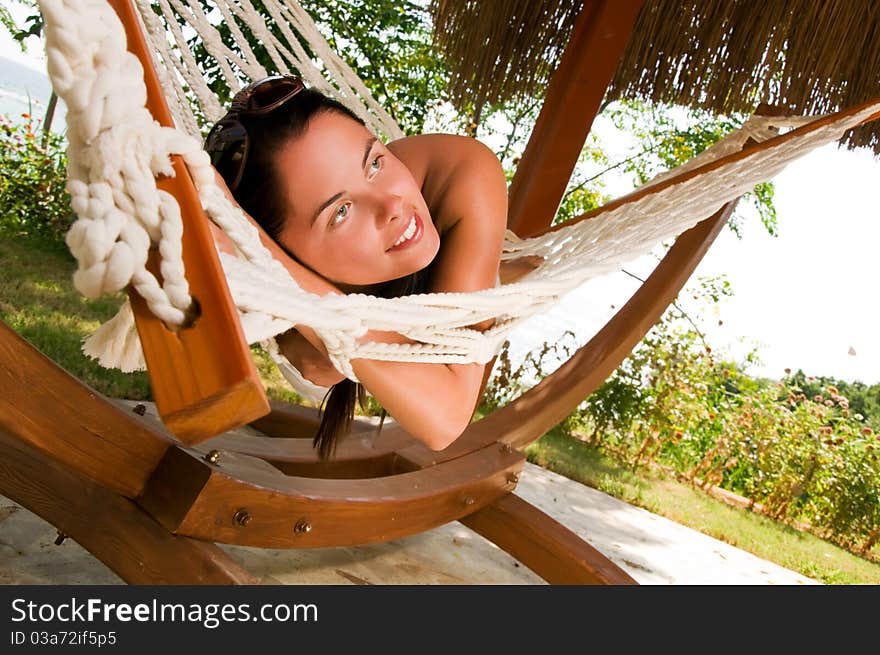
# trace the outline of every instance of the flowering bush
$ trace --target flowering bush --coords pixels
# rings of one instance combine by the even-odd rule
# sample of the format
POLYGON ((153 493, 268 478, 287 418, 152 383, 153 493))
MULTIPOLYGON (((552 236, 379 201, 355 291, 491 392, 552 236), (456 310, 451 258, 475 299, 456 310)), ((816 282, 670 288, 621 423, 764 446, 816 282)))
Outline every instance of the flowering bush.
POLYGON ((866 553, 880 540, 880 442, 876 433, 864 416, 850 411, 850 402, 833 384, 808 397, 789 375, 778 381, 751 378, 734 363, 716 360, 697 331, 677 328, 667 317, 652 331, 608 382, 585 402, 575 423, 596 445, 603 445, 634 468, 654 462, 674 468, 680 475, 705 487, 713 484, 745 496, 775 519, 809 523, 827 538, 849 549, 866 553), (609 421, 609 406, 619 410, 609 421))
POLYGON ((29 114, 21 114, 21 121, 13 121, 8 117, 0 116, 0 232, 45 238, 60 244, 73 219, 70 200, 65 188, 65 182, 67 162, 62 135, 51 132, 44 135, 40 129, 40 121, 29 114))

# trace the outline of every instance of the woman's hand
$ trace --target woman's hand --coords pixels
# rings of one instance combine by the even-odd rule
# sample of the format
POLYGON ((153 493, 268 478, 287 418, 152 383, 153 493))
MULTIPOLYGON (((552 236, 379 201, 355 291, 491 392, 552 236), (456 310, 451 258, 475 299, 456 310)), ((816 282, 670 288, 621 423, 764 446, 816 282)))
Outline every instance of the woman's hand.
MULTIPOLYGON (((244 212, 247 219, 257 230, 261 242, 286 269, 302 289, 318 295, 339 294, 342 292, 329 282, 291 258, 263 229, 251 216, 244 212)), ((323 356, 326 360, 326 352, 323 343, 313 330, 304 325, 296 326, 299 335, 310 343, 317 354, 305 356, 304 346, 301 351, 304 358, 303 365, 309 366, 316 376, 322 379, 333 378, 324 366, 318 366, 318 357, 323 356)), ((216 243, 221 251, 235 255, 234 245, 228 236, 211 221, 210 226, 216 243)), ((216 183, 232 204, 240 209, 222 177, 215 171, 216 183)), ((304 374, 303 370, 289 357, 287 358, 304 374)), ((327 385, 311 380, 315 384, 327 385)), ((300 356, 298 350, 294 357, 300 356)), ((279 347, 282 342, 279 337, 279 347)))
POLYGON ((326 355, 319 352, 297 329, 292 329, 277 337, 276 341, 283 354, 305 379, 316 385, 324 387, 330 387, 343 380, 344 376, 336 370, 326 355))

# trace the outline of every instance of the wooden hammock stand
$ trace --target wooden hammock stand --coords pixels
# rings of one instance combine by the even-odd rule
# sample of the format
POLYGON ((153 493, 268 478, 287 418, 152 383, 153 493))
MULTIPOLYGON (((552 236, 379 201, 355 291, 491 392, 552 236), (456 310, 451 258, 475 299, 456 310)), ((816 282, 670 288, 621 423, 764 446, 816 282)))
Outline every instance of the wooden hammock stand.
MULTIPOLYGON (((195 191, 180 161, 175 179, 160 181, 184 207, 184 257, 193 295, 199 299, 202 314, 192 327, 173 334, 148 312, 136 293, 131 293, 157 406, 170 433, 155 429, 79 382, 0 322, 0 492, 45 519, 80 544, 129 584, 251 584, 261 582, 226 555, 214 542, 272 548, 307 548, 369 544, 407 536, 456 520, 489 539, 552 584, 636 584, 628 574, 571 531, 513 493, 525 460, 522 449, 564 418, 619 365, 675 298, 732 212, 734 202, 679 237, 654 273, 598 334, 557 371, 510 404, 474 424, 447 450, 433 453, 396 427, 386 427, 378 438, 343 440, 334 459, 319 461, 310 443, 320 418, 314 409, 267 402, 245 341, 195 191), (245 437, 221 434, 247 423, 267 436, 245 437)), ((588 2, 580 16, 510 190, 510 227, 523 237, 539 233, 549 225, 630 34, 642 0, 588 2)), ((129 47, 144 62, 150 109, 159 122, 170 124, 170 115, 161 94, 138 21, 128 0, 111 0, 127 28, 129 47)), ((357 421, 354 433, 375 428, 357 421)))

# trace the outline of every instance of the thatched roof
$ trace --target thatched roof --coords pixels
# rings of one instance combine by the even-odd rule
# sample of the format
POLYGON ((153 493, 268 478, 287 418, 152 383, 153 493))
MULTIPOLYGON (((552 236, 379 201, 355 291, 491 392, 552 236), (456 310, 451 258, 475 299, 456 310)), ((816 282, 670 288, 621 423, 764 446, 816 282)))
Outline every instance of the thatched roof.
MULTIPOLYGON (((795 114, 813 114, 834 111, 880 96, 880 2, 872 0, 646 0, 606 99, 637 98, 702 108, 716 113, 751 112, 761 101, 783 106, 795 114)), ((506 101, 521 95, 540 92, 558 61, 584 0, 491 0, 434 0, 435 39, 453 70, 449 91, 458 106, 506 101)), ((847 137, 848 146, 870 146, 880 155, 880 126, 868 124, 847 137)))

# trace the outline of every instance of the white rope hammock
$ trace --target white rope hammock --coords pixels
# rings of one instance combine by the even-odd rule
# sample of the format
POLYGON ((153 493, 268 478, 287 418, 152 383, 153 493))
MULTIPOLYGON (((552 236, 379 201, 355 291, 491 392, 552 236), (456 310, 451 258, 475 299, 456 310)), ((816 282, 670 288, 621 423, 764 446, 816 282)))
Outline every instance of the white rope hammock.
MULTIPOLYGON (((182 0, 137 1, 152 45, 162 60, 157 67, 179 129, 159 127, 144 106, 146 97, 139 60, 127 51, 122 25, 105 0, 39 0, 45 19, 49 72, 56 92, 66 102, 69 143, 69 189, 77 219, 66 240, 79 265, 73 282, 85 296, 94 297, 133 285, 157 316, 170 325, 180 325, 191 302, 180 255, 180 211, 174 198, 156 188, 155 175, 171 173, 169 155, 181 154, 191 172, 207 215, 234 241, 239 257, 220 256, 249 343, 263 342, 277 361, 281 361, 270 339, 297 324, 310 325, 324 342, 335 366, 352 380, 351 358, 454 363, 487 362, 496 354, 508 334, 522 321, 545 310, 587 279, 612 271, 713 214, 718 208, 778 174, 788 162, 836 138, 877 111, 880 104, 787 140, 782 147, 764 149, 611 209, 592 219, 532 239, 520 240, 509 234, 502 260, 537 254, 544 263, 517 282, 473 293, 424 294, 388 299, 362 295, 318 296, 304 292, 259 241, 257 231, 216 186, 208 158, 202 149, 193 104, 212 123, 224 113, 196 65, 171 8, 188 17, 230 87, 237 90, 247 79, 266 76, 235 22, 239 18, 262 41, 278 72, 298 72, 310 85, 337 97, 360 115, 375 132, 393 140, 403 134, 348 67, 330 49, 306 13, 295 2, 262 1, 286 40, 278 39, 247 0, 228 0, 208 17, 197 2, 182 0), (399 332, 418 344, 356 343, 356 339, 370 329, 399 332), (145 268, 149 245, 157 245, 161 256, 162 285, 145 268), (214 25, 221 20, 230 27, 241 49, 237 53, 223 44, 214 25), (492 317, 497 322, 485 333, 466 327, 492 317), (309 44, 321 62, 310 61, 296 34, 309 44)), ((84 349, 105 365, 131 371, 144 365, 128 303, 90 338, 84 349)), ((749 137, 762 142, 782 128, 802 125, 814 119, 755 118, 692 161, 662 177, 697 167, 739 150, 749 137)))

